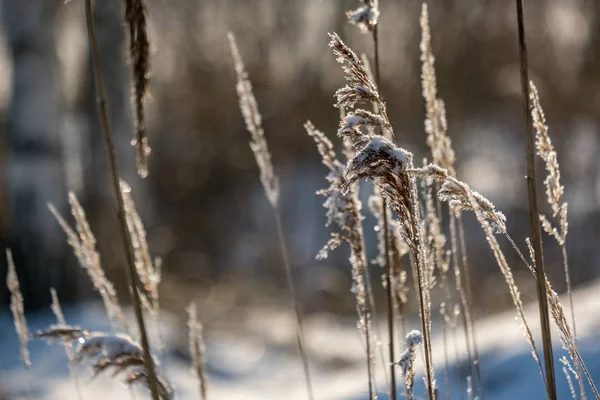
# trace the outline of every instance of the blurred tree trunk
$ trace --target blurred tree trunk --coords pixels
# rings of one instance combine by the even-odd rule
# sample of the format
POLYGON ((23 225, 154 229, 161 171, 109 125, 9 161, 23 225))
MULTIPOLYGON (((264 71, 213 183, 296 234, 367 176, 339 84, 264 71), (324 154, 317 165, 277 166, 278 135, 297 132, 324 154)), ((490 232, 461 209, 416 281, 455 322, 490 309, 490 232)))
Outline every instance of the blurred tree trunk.
POLYGON ((62 166, 59 127, 61 120, 62 101, 57 78, 57 62, 54 32, 57 10, 62 2, 31 0, 4 0, 2 16, 13 61, 12 92, 6 123, 7 161, 7 178, 11 234, 10 245, 13 250, 27 306, 36 308, 49 303, 49 288, 53 286, 68 297, 75 296, 74 287, 69 287, 70 272, 65 266, 66 245, 64 236, 45 205, 51 201, 61 212, 66 210, 66 196, 62 166))

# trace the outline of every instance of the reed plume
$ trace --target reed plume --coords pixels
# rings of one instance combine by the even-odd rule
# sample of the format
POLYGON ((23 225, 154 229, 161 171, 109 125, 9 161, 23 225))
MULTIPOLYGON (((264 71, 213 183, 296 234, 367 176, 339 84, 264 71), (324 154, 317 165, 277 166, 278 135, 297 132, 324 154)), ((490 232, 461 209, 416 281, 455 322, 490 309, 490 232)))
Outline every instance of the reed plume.
POLYGON ((420 23, 422 36, 420 44, 422 68, 421 77, 423 98, 425 99, 426 111, 425 130, 427 134, 427 145, 430 147, 434 163, 448 170, 450 174, 455 175, 454 162, 455 164, 455 154, 451 144, 451 140, 447 134, 448 127, 447 125, 445 105, 443 100, 437 97, 437 83, 434 62, 435 64, 435 58, 432 51, 431 42, 431 34, 429 24, 429 17, 427 4, 423 2, 420 19, 420 23))
POLYGON ((409 174, 424 177, 428 176, 443 183, 438 195, 441 200, 448 202, 453 209, 463 211, 468 210, 474 212, 480 224, 484 230, 485 236, 508 286, 510 293, 527 340, 532 348, 532 354, 540 369, 540 373, 544 376, 542 366, 538 354, 536 343, 524 313, 523 305, 520 292, 516 284, 510 267, 496 239, 494 234, 506 234, 506 219, 502 213, 496 210, 493 204, 483 196, 469 188, 467 184, 452 177, 448 171, 438 166, 431 164, 424 168, 408 170, 409 174))
POLYGON ((548 217, 540 213, 540 218, 542 226, 545 232, 554 238, 561 248, 563 260, 563 265, 571 315, 571 322, 573 329, 573 333, 576 339, 577 337, 574 306, 569 268, 567 256, 566 240, 568 231, 567 204, 563 199, 564 189, 560 182, 560 170, 557 156, 548 133, 548 128, 543 110, 541 106, 538 92, 533 82, 530 82, 530 90, 531 112, 534 126, 536 133, 536 145, 537 153, 544 162, 547 174, 544 183, 546 190, 546 197, 552 211, 552 217, 556 220, 558 228, 554 226, 548 217))
MULTIPOLYGON (((571 370, 578 381, 580 388, 580 394, 582 399, 586 399, 585 391, 581 375, 582 369, 597 399, 600 399, 600 395, 579 352, 575 336, 572 327, 568 321, 558 295, 553 289, 548 279, 546 277, 545 288, 548 301, 548 307, 552 318, 560 333, 559 337, 563 348, 567 351, 571 359, 576 366, 577 372, 571 370)), ((513 242, 513 247, 521 259, 527 266, 536 280, 538 279, 537 272, 535 265, 535 250, 528 237, 526 243, 530 254, 531 266, 513 242)))
POLYGON ((148 168, 147 159, 151 152, 146 133, 146 125, 144 107, 144 102, 148 92, 149 80, 149 72, 150 64, 149 60, 150 46, 147 31, 146 13, 147 9, 143 0, 124 0, 124 19, 129 31, 129 61, 131 68, 133 81, 132 90, 132 101, 134 106, 135 116, 135 127, 132 145, 136 146, 137 152, 137 166, 138 174, 143 178, 147 177, 148 173, 148 168))
POLYGON ((304 126, 309 136, 313 137, 322 158, 322 162, 329 170, 327 178, 330 184, 327 189, 321 190, 317 193, 324 196, 326 200, 323 205, 327 210, 327 221, 326 226, 336 226, 339 232, 331 233, 330 239, 317 256, 319 260, 327 257, 329 251, 333 250, 345 241, 349 245, 350 251, 350 260, 352 267, 352 291, 355 295, 359 330, 365 337, 365 342, 367 357, 367 368, 370 399, 375 398, 373 383, 374 379, 373 364, 372 319, 371 311, 368 305, 368 296, 366 286, 366 270, 368 266, 365 249, 361 210, 362 206, 358 196, 358 187, 354 186, 344 193, 342 189, 345 183, 343 175, 345 167, 343 163, 337 159, 332 142, 308 120, 304 126))
POLYGON ((237 77, 236 91, 238 95, 239 105, 247 129, 251 136, 250 147, 254 154, 260 173, 260 179, 267 197, 273 208, 275 216, 279 240, 290 297, 290 301, 294 310, 296 319, 296 338, 298 351, 302 361, 305 382, 309 399, 314 399, 308 361, 305 349, 304 332, 299 303, 293 278, 289 256, 285 239, 279 203, 280 190, 278 177, 275 175, 270 154, 262 125, 262 117, 259 111, 250 80, 240 55, 234 35, 229 31, 228 39, 237 77))
POLYGON ((22 295, 14 261, 10 249, 6 249, 6 256, 8 268, 6 283, 11 295, 10 300, 10 307, 13 317, 16 332, 19 338, 21 358, 27 375, 27 389, 29 399, 32 399, 31 386, 31 379, 29 375, 29 369, 31 365, 30 355, 28 347, 29 339, 29 332, 25 314, 23 294, 22 295))
MULTIPOLYGON (((425 101, 425 109, 426 113, 425 128, 427 135, 426 142, 430 149, 434 163, 448 170, 452 177, 456 175, 455 166, 456 158, 448 132, 448 128, 444 101, 438 97, 437 88, 437 81, 435 69, 435 59, 432 48, 428 9, 427 4, 423 2, 420 15, 421 36, 420 49, 422 93, 425 101)), ((477 382, 483 398, 484 396, 483 381, 480 368, 475 329, 473 319, 471 296, 471 289, 466 251, 463 252, 462 258, 458 258, 459 247, 457 243, 459 238, 456 229, 457 221, 460 230, 462 226, 462 213, 450 211, 450 234, 452 258, 456 287, 463 312, 463 321, 470 371, 474 365, 477 376, 477 382), (474 359, 471 355, 471 346, 473 349, 474 359)), ((441 219, 441 212, 438 198, 438 219, 441 219)))
POLYGON ((250 146, 254 154, 260 173, 260 179, 268 199, 274 208, 278 208, 279 197, 280 191, 278 178, 275 174, 271 159, 271 154, 269 150, 262 125, 262 117, 259 111, 255 96, 254 97, 252 86, 239 52, 234 35, 230 32, 228 36, 231 52, 238 81, 237 80, 236 88, 239 100, 239 106, 252 140, 250 146))
MULTIPOLYGON (((397 396, 395 369, 392 363, 395 358, 395 338, 394 327, 395 321, 394 314, 397 309, 394 305, 395 289, 393 281, 399 281, 398 276, 392 276, 399 270, 393 264, 392 246, 389 225, 390 219, 388 206, 380 192, 376 191, 373 196, 379 196, 381 204, 381 216, 378 220, 381 234, 379 236, 379 245, 381 253, 381 265, 384 269, 384 287, 387 297, 388 350, 390 383, 390 398, 395 400, 397 396)), ((362 0, 363 5, 356 10, 348 11, 346 14, 350 22, 355 25, 364 33, 370 32, 373 40, 375 73, 373 78, 367 56, 362 54, 361 59, 369 80, 373 81, 378 88, 381 83, 380 76, 379 43, 378 39, 379 17, 378 0, 362 0)), ((370 136, 374 135, 376 131, 375 125, 365 124, 370 136)), ((391 129, 381 130, 387 139, 391 139, 391 129)), ((373 102, 373 111, 375 115, 379 113, 378 105, 373 102)), ((374 304, 370 306, 375 313, 374 304)), ((367 285, 371 284, 367 280, 367 285)))
POLYGON ((203 324, 197 320, 196 304, 193 302, 187 306, 188 318, 189 342, 189 350, 192 357, 193 368, 199 384, 200 398, 203 400, 207 400, 207 392, 205 358, 205 347, 203 335, 203 324))
MULTIPOLYGON (((571 315, 571 321, 575 346, 577 342, 577 335, 575 315, 566 244, 566 240, 568 229, 567 204, 563 199, 564 189, 560 182, 560 170, 556 152, 553 146, 549 135, 544 112, 541 106, 538 92, 533 82, 530 82, 531 115, 536 134, 536 148, 538 156, 544 161, 547 174, 544 180, 547 201, 552 211, 552 218, 557 221, 558 229, 554 226, 550 219, 543 214, 539 215, 542 227, 546 233, 555 239, 561 249, 565 279, 571 315)), ((581 368, 579 363, 575 363, 577 371, 575 376, 581 386, 581 368)), ((580 392, 582 397, 586 397, 582 386, 580 392)))
POLYGON ((147 311, 157 315, 160 309, 158 288, 161 281, 161 259, 159 258, 152 260, 149 249, 146 237, 146 232, 142 221, 137 211, 136 206, 131 194, 131 188, 125 181, 121 180, 120 183, 128 229, 134 251, 135 263, 137 274, 150 302, 147 311))
POLYGON ((380 113, 375 119, 361 110, 350 112, 340 124, 339 135, 352 141, 357 152, 354 158, 349 162, 344 173, 346 181, 341 189, 348 190, 361 178, 370 178, 382 191, 384 197, 398 216, 401 224, 401 235, 415 256, 422 327, 424 342, 428 396, 434 400, 435 379, 431 355, 430 331, 431 327, 430 290, 429 275, 426 270, 426 248, 422 242, 422 228, 416 180, 404 171, 412 166, 412 154, 395 146, 383 136, 364 136, 358 127, 370 123, 379 129, 393 132, 387 113, 385 104, 382 100, 375 85, 370 79, 361 61, 351 49, 336 34, 332 33, 330 45, 338 61, 343 67, 348 84, 336 92, 337 106, 352 110, 357 104, 376 103, 380 113), (354 128, 348 129, 349 125, 354 128))
POLYGON ((80 265, 87 273, 95 289, 100 295, 104 304, 111 327, 114 333, 120 329, 128 330, 128 325, 118 300, 117 294, 112 283, 106 276, 101 264, 100 256, 96 249, 96 239, 92 231, 86 218, 86 214, 73 191, 68 194, 72 214, 75 220, 76 231, 69 225, 52 204, 48 204, 49 209, 63 230, 67 238, 67 242, 71 247, 80 265))

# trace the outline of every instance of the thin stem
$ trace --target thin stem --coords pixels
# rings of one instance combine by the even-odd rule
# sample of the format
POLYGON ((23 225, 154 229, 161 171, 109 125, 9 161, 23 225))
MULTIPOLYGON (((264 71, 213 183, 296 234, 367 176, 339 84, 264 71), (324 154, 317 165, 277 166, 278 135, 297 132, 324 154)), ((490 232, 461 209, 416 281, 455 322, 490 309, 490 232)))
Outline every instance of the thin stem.
POLYGON ((289 254, 286 243, 280 211, 278 207, 274 207, 277 229, 286 277, 293 307, 295 312, 296 320, 296 336, 298 351, 299 351, 303 367, 304 375, 308 398, 312 400, 314 399, 309 367, 307 356, 305 351, 303 327, 298 298, 296 293, 296 289, 293 280, 290 261, 289 260, 289 254))
MULTIPOLYGON (((458 338, 460 335, 460 329, 457 323, 453 328, 453 340, 455 351, 455 359, 460 360, 459 348, 458 343, 458 338)), ((457 382, 459 382, 458 389, 461 399, 464 399, 464 394, 462 386, 463 378, 461 369, 459 364, 457 364, 457 368, 456 374, 457 382)), ((468 337, 468 333, 466 330, 463 336, 468 337)), ((464 312, 463 315, 464 318, 464 312)))
MULTIPOLYGON (((382 197, 383 202, 382 209, 384 248, 384 256, 386 276, 387 302, 388 345, 388 349, 390 364, 389 362, 390 385, 391 389, 390 394, 390 400, 397 400, 397 393, 395 369, 394 360, 395 362, 395 348, 394 319, 393 288, 392 284, 393 266, 390 257, 390 238, 388 222, 388 210, 387 201, 382 197)), ((380 75, 379 45, 378 34, 378 24, 374 25, 372 33, 374 49, 374 59, 375 79, 379 91, 381 82, 380 75)))
POLYGON ((578 364, 582 367, 589 383, 593 391, 596 398, 596 399, 600 399, 600 394, 597 389, 591 376, 585 364, 577 347, 574 347, 574 349, 576 356, 578 360, 578 364))
POLYGON ((448 337, 447 327, 450 326, 443 322, 442 327, 442 331, 444 360, 444 381, 445 385, 444 389, 445 393, 445 399, 450 400, 450 384, 449 363, 448 350, 447 335, 448 337))
MULTIPOLYGON (((375 338, 377 341, 377 337, 382 337, 379 321, 377 317, 377 312, 374 299, 372 287, 372 282, 368 266, 368 264, 365 268, 365 288, 369 303, 370 314, 375 322, 375 338)), ((384 352, 381 346, 377 346, 379 353, 382 365, 384 369, 384 377, 388 388, 390 384, 388 375, 387 370, 385 370, 386 365, 384 352)))
POLYGON ((114 193, 117 201, 117 212, 122 237, 123 245, 127 258, 125 266, 131 298, 134 308, 135 315, 139 329, 141 345, 144 352, 144 362, 147 372, 149 386, 153 400, 159 400, 158 383, 153 359, 150 350, 139 293, 137 287, 135 264, 135 259, 127 225, 123 199, 119 182, 119 171, 110 127, 105 90, 101 72, 100 56, 98 46, 91 0, 85 0, 86 23, 91 54, 91 63, 96 92, 100 121, 108 158, 114 193))
POLYGON ((569 299, 569 304, 570 306, 572 323, 573 333, 575 340, 575 344, 577 344, 577 332, 575 320, 574 301, 573 303, 572 289, 567 255, 566 242, 564 242, 561 247, 562 249, 562 253, 565 276, 566 286, 569 299))
POLYGON ((383 223, 384 253, 386 281, 387 303, 388 344, 390 384, 391 391, 390 392, 391 400, 397 400, 397 392, 395 370, 395 348, 394 319, 394 309, 393 294, 394 288, 392 282, 393 266, 390 257, 390 245, 387 202, 384 199, 382 213, 383 223))
MULTIPOLYGON (((566 285, 569 301, 570 311, 571 315, 574 344, 576 347, 578 341, 576 325, 574 306, 571 283, 566 244, 564 240, 561 246, 566 285)), ((581 379, 579 379, 579 382, 581 393, 582 398, 585 398, 585 390, 583 387, 581 379)), ((577 363, 575 366, 577 374, 581 378, 581 366, 577 363)))
POLYGON ((369 399, 374 400, 376 399, 374 387, 374 383, 371 357, 372 353, 371 344, 371 317, 365 309, 365 330, 366 342, 367 364, 368 381, 369 399))
POLYGON ((556 400, 557 398, 550 325, 549 311, 545 284, 546 278, 544 267, 541 231, 538 206, 535 164, 535 140, 531 118, 529 96, 529 86, 527 52, 524 27, 524 21, 522 0, 516 0, 519 46, 520 68, 522 95, 522 101, 525 118, 527 141, 527 180, 529 203, 529 215, 532 237, 532 243, 535 251, 537 283, 538 300, 543 343, 544 362, 546 373, 548 396, 550 400, 556 400))
POLYGON ((458 241, 456 229, 456 216, 451 209, 450 211, 451 215, 449 219, 450 223, 451 247, 452 258, 455 276, 455 282, 460 301, 463 326, 469 364, 469 375, 473 376, 473 366, 474 364, 471 352, 471 336, 472 326, 470 325, 471 317, 471 311, 468 304, 467 297, 463 283, 464 274, 459 263, 458 250, 458 241))
POLYGON ((378 89, 380 89, 380 85, 381 81, 380 76, 379 50, 378 29, 379 24, 375 24, 372 33, 374 45, 374 54, 375 74, 375 78, 376 84, 378 89))
MULTIPOLYGON (((434 400, 433 376, 431 376, 432 366, 430 337, 429 326, 426 316, 428 305, 425 300, 425 296, 423 284, 425 281, 422 275, 428 272, 424 270, 424 266, 422 263, 424 254, 415 256, 417 278, 420 310, 423 339, 426 370, 426 381, 429 400, 434 400)), ((420 234, 418 234, 418 229, 417 222, 413 220, 412 228, 415 241, 415 246, 418 252, 422 249, 420 234)), ((417 199, 413 199, 413 203, 417 201, 417 199)), ((418 205, 414 205, 414 207, 418 207, 418 205)))
POLYGON ((485 396, 483 378, 481 371, 480 360, 477 341, 477 330, 474 317, 472 288, 466 243, 462 213, 460 213, 456 218, 458 222, 458 237, 460 245, 462 271, 464 278, 464 283, 466 296, 467 308, 470 311, 468 315, 468 324, 471 336, 471 340, 473 347, 474 363, 477 375, 478 384, 480 389, 481 400, 485 400, 485 396))

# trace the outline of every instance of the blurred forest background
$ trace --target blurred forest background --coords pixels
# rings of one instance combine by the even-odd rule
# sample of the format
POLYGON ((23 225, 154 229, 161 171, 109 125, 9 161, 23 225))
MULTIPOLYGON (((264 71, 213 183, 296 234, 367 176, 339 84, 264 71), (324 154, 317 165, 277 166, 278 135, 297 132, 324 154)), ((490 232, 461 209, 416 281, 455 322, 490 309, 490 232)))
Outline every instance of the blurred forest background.
MULTIPOLYGON (((327 186, 317 150, 301 125, 308 119, 334 139, 339 116, 333 105, 333 91, 343 83, 343 76, 328 46, 327 32, 337 31, 355 51, 372 55, 371 39, 349 25, 343 11, 357 7, 356 0, 148 0, 151 43, 151 94, 147 114, 151 153, 149 178, 142 180, 135 174, 135 151, 131 146, 130 74, 126 62, 121 1, 95 1, 98 29, 112 125, 117 138, 120 163, 147 228, 151 253, 163 258, 162 307, 170 311, 181 310, 191 298, 198 298, 203 322, 231 318, 233 311, 263 305, 287 304, 275 223, 261 185, 245 127, 238 108, 234 73, 226 36, 230 29, 236 36, 257 96, 277 174, 282 184, 282 211, 296 279, 305 311, 354 312, 346 248, 338 251, 327 261, 315 261, 315 256, 328 237, 322 200, 314 191, 327 186)), ((46 204, 51 201, 65 216, 68 212, 67 191, 73 191, 81 199, 98 240, 103 265, 125 302, 127 298, 113 197, 109 189, 105 150, 99 134, 82 2, 57 0, 2 0, 0 46, 0 247, 12 247, 28 309, 48 306, 50 287, 56 287, 63 303, 88 299, 94 294, 86 276, 81 272, 46 204)), ((430 0, 429 5, 439 91, 447 106, 450 137, 457 152, 457 174, 507 214, 509 231, 521 242, 528 234, 523 121, 521 105, 514 3, 497 0, 430 0)), ((531 77, 538 87, 559 158, 570 212, 569 256, 574 285, 598 277, 600 259, 600 2, 596 0, 528 1, 526 11, 531 77)), ((418 18, 421 2, 381 0, 382 86, 397 141, 420 157, 426 156, 423 101, 421 96, 418 18)), ((467 222, 477 312, 484 315, 503 308, 510 301, 480 229, 469 214, 467 222)), ((563 291, 560 250, 549 245, 546 256, 550 279, 563 291)), ((516 260, 512 261, 527 300, 534 297, 533 281, 516 260)), ((370 234, 369 253, 375 254, 375 237, 369 215, 364 230, 370 234)), ((1 284, 1 303, 8 304, 8 290, 1 284)), ((2 256, 0 276, 6 271, 2 256)))

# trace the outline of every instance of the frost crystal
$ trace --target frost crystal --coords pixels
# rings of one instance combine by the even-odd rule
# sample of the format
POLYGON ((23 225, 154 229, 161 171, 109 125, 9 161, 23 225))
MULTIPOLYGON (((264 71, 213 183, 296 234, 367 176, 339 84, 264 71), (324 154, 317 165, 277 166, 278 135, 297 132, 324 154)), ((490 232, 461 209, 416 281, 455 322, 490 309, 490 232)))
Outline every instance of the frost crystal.
POLYGON ((364 33, 370 32, 374 29, 377 24, 379 15, 378 4, 378 0, 363 0, 364 5, 354 10, 348 11, 346 14, 350 22, 355 25, 364 33))

